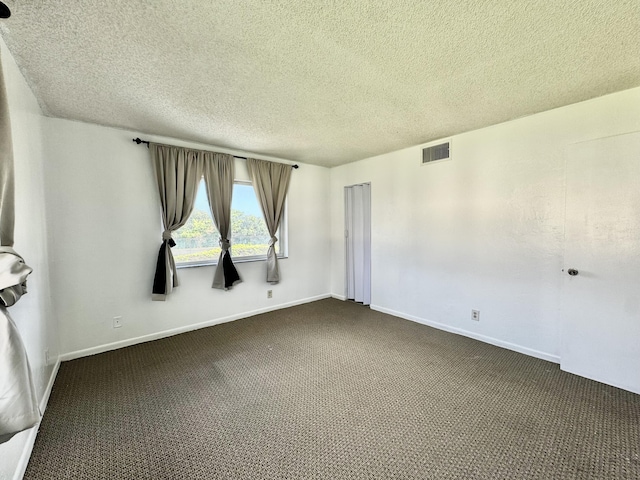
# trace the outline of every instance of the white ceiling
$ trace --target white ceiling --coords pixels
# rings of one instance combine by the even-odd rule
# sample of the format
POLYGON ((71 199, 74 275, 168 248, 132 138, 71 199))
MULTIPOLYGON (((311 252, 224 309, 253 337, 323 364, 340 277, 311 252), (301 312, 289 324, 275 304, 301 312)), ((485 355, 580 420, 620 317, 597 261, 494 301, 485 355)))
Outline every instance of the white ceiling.
POLYGON ((0 21, 0 32, 47 115, 112 126, 294 160, 318 165, 335 166, 640 85, 640 0, 455 0, 451 1, 363 0, 314 1, 292 0, 219 0, 213 1, 125 0, 4 0, 13 12, 9 19, 0 21))

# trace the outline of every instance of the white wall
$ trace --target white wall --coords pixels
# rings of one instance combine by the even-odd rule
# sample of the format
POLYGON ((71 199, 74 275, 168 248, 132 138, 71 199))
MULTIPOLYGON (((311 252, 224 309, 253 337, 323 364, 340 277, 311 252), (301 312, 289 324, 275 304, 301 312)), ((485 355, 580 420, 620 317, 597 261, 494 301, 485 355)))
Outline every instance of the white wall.
MULTIPOLYGON (((328 191, 329 169, 301 164, 300 168, 293 171, 288 199, 289 223, 289 258, 279 261, 283 280, 277 285, 267 285, 265 262, 237 263, 237 268, 244 281, 229 291, 212 290, 213 267, 179 269, 180 286, 163 302, 151 302, 151 290, 158 249, 161 243, 160 207, 147 147, 133 144, 132 138, 140 136, 160 142, 228 152, 227 150, 94 125, 58 119, 47 119, 45 126, 46 149, 49 160, 47 164, 47 194, 52 263, 52 281, 56 299, 55 306, 60 322, 61 350, 68 358, 130 343, 135 339, 164 332, 184 330, 205 322, 213 323, 324 296, 330 294, 328 229, 329 221, 328 191), (123 328, 112 329, 112 317, 123 316, 123 328), (273 299, 267 299, 266 289, 273 289, 273 299)), ((243 160, 237 160, 236 175, 237 179, 248 179, 243 160)))
MULTIPOLYGON (((44 155, 41 141, 43 116, 35 98, 25 82, 4 42, 1 38, 0 45, 5 83, 8 95, 14 152, 16 192, 16 212, 15 249, 24 257, 27 264, 34 269, 28 280, 28 292, 10 311, 24 342, 32 368, 35 383, 42 408, 46 402, 49 384, 55 372, 58 353, 56 323, 51 306, 47 242, 48 236, 46 227, 43 176, 44 155), (49 350, 51 361, 47 365, 44 351, 49 350)), ((24 464, 20 465, 21 456, 30 450, 35 432, 35 428, 17 435, 8 442, 0 446, 0 479, 10 479, 24 464)))
POLYGON ((372 201, 372 308, 462 333, 557 362, 561 346, 560 302, 563 259, 565 178, 565 149, 570 143, 632 131, 640 130, 640 92, 638 88, 452 137, 452 160, 421 166, 421 145, 331 169, 332 293, 344 296, 344 226, 343 187, 351 184, 371 181, 372 201), (480 322, 470 321, 471 309, 480 309, 480 322))

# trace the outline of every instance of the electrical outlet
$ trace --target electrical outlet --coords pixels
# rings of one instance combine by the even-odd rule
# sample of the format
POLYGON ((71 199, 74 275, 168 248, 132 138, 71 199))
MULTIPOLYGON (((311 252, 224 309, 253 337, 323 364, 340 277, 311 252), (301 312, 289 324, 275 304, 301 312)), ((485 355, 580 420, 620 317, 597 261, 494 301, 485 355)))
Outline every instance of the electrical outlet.
POLYGON ((479 321, 480 319, 480 311, 478 310, 472 310, 471 313, 471 320, 475 321, 479 321))
POLYGON ((113 317, 113 328, 121 328, 122 326, 122 316, 117 316, 113 317))
POLYGON ((272 298, 273 295, 271 294, 273 293, 272 290, 268 290, 267 293, 267 298, 272 298))
POLYGON ((49 365, 50 363, 50 354, 49 349, 46 349, 44 352, 45 361, 45 365, 49 365))

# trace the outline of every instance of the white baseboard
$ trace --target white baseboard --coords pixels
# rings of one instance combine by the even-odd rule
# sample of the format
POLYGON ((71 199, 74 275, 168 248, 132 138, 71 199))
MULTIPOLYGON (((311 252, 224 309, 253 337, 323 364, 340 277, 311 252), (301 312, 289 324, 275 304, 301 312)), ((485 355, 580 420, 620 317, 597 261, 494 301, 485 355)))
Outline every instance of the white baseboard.
POLYGON ((377 311, 436 328, 441 330, 471 338, 496 346, 508 349, 513 351, 544 360, 559 364, 561 360, 559 356, 546 353, 501 340, 476 333, 437 322, 435 322, 411 315, 406 314, 382 307, 371 304, 370 308, 377 311))
POLYGON ((340 295, 333 293, 331 294, 331 298, 334 298, 340 300, 345 301, 347 300, 346 295, 340 295))
POLYGON ((598 377, 589 372, 584 372, 579 369, 576 369, 572 367, 567 368, 561 364, 560 369, 566 372, 598 382, 607 385, 624 390, 637 394, 640 394, 640 389, 637 385, 635 386, 628 385, 622 384, 598 377))
MULTIPOLYGON (((24 476, 35 442, 42 418, 41 418, 37 425, 36 425, 29 430, 28 436, 13 476, 13 480, 21 480, 24 476)), ((41 414, 44 415, 57 374, 61 363, 60 359, 58 359, 53 369, 45 391, 39 405, 41 414)))
POLYGON ((214 319, 199 323, 162 331, 107 344, 62 354, 59 359, 62 361, 66 361, 97 354, 137 344, 155 340, 172 336, 182 333, 220 324, 264 313, 307 303, 331 297, 329 293, 280 304, 240 313, 225 317, 214 319))

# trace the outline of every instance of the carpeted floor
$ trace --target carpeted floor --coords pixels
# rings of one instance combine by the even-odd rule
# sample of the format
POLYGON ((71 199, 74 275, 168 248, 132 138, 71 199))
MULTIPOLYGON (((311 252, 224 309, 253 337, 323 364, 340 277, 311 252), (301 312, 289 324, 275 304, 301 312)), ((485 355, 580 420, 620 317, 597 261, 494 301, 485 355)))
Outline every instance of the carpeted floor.
POLYGON ((61 364, 60 369, 25 478, 30 479, 552 479, 640 479, 640 396, 561 372, 557 365, 369 310, 356 304, 328 299, 61 364))

